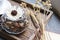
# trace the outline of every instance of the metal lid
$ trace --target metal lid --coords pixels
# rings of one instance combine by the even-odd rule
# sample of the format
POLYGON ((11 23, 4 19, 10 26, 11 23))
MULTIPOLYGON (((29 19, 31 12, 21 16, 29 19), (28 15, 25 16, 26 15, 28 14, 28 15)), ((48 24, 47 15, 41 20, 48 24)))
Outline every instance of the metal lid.
POLYGON ((22 7, 19 6, 13 6, 12 7, 6 10, 5 14, 4 14, 5 15, 4 17, 12 21, 16 21, 16 20, 19 20, 20 17, 23 17, 24 14, 24 11, 22 7), (16 11, 12 13, 12 11, 16 11), (16 12, 17 12, 17 15, 16 12), (13 14, 14 14, 14 15, 13 14), (15 14, 16 14, 16 15, 15 14), (15 16, 14 16, 15 15, 15 16))

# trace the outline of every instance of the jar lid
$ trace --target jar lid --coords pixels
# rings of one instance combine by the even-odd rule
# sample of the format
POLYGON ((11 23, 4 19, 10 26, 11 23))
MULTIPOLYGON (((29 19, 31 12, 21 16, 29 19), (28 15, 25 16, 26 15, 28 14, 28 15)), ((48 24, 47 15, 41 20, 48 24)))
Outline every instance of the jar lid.
POLYGON ((18 6, 12 6, 12 7, 6 10, 5 17, 6 18, 13 21, 19 20, 20 17, 23 17, 24 11, 22 7, 18 6))

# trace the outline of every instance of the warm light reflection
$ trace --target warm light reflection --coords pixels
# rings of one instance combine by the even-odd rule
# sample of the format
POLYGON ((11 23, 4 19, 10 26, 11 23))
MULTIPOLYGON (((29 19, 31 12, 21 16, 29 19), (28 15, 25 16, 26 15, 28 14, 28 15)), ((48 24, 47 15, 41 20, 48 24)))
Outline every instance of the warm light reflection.
POLYGON ((45 36, 46 40, 60 40, 60 34, 55 33, 51 32, 45 31, 45 36))

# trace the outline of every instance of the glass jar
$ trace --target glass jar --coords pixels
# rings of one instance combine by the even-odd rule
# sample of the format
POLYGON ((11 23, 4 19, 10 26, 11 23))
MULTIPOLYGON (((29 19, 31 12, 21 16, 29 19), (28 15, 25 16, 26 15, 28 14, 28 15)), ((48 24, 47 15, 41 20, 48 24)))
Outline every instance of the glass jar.
POLYGON ((23 8, 19 6, 20 7, 14 6, 12 6, 12 8, 7 9, 6 13, 3 14, 1 18, 2 22, 2 29, 7 32, 11 34, 18 34, 23 32, 23 30, 24 32, 26 28, 28 23, 27 17, 25 13, 23 8))

